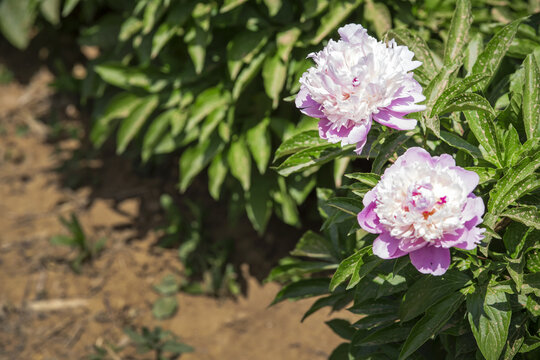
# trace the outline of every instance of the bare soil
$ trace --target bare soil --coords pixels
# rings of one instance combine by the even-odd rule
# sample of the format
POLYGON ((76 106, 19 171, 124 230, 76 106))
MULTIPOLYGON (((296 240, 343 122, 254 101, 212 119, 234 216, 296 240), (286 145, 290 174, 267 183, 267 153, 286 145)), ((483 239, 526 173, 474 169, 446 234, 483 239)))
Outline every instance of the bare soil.
POLYGON ((169 320, 157 321, 151 314, 152 305, 159 296, 151 287, 169 273, 181 278, 184 272, 175 249, 164 249, 154 246, 159 235, 153 228, 164 219, 158 204, 159 195, 167 186, 162 179, 140 176, 133 171, 130 161, 122 158, 96 159, 74 158, 73 153, 86 150, 80 139, 86 130, 80 124, 81 115, 68 98, 55 95, 49 84, 54 78, 46 68, 38 68, 24 84, 15 81, 0 87, 0 359, 81 359, 92 353, 94 344, 107 348, 109 359, 148 359, 151 355, 136 355, 123 331, 125 327, 161 327, 172 331, 195 349, 195 353, 183 355, 180 359, 325 359, 341 341, 323 322, 330 318, 325 310, 315 314, 301 324, 300 318, 313 301, 285 302, 268 308, 279 287, 277 283, 262 284, 261 279, 283 252, 280 235, 294 230, 278 226, 263 239, 258 239, 248 225, 235 229, 227 229, 225 220, 215 234, 227 232, 239 242, 238 264, 245 283, 245 293, 237 298, 217 298, 180 293, 176 295, 179 305, 178 313, 169 320), (50 245, 50 237, 67 233, 58 220, 59 216, 68 217, 70 213, 76 213, 90 239, 107 238, 106 248, 96 260, 84 266, 81 274, 73 273, 68 264, 75 254, 71 249, 50 245), (79 135, 51 140, 51 117, 74 130, 79 135), (83 173, 66 171, 66 164, 73 165, 73 161, 83 173), (114 351, 118 345, 124 350, 114 351))

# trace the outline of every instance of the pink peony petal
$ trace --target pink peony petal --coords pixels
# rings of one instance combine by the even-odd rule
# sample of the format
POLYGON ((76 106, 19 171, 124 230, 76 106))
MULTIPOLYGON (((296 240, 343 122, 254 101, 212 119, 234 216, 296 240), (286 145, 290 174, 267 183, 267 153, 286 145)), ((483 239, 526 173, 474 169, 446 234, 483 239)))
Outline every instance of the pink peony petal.
POLYGON ((415 128, 417 124, 417 120, 411 119, 403 118, 404 114, 395 112, 386 108, 379 110, 379 113, 371 115, 374 120, 385 126, 399 130, 410 130, 415 128))
POLYGON ((468 193, 472 193, 474 189, 475 189, 479 182, 479 177, 477 173, 473 171, 469 171, 457 166, 451 168, 458 173, 460 177, 463 181, 465 186, 465 191, 468 193))
POLYGON ((481 223, 482 221, 482 215, 484 214, 485 208, 483 200, 481 198, 477 197, 473 194, 470 194, 468 198, 464 208, 462 211, 462 218, 466 221, 465 226, 469 229, 481 223))
POLYGON ((295 102, 296 105, 305 115, 317 118, 321 118, 325 116, 321 109, 321 105, 313 100, 306 88, 302 87, 296 97, 295 102))
POLYGON ((402 251, 398 248, 399 240, 392 237, 387 233, 383 233, 376 238, 373 243, 373 253, 381 258, 386 259, 391 259, 395 258, 400 257, 406 254, 406 253, 402 251))
POLYGON ((442 155, 438 157, 434 157, 435 161, 435 164, 444 167, 455 167, 455 161, 451 155, 447 154, 442 154, 442 155))
POLYGON ((380 225, 379 220, 374 210, 376 206, 375 202, 372 202, 363 209, 357 216, 358 222, 362 229, 371 233, 382 233, 382 229, 380 225))
POLYGON ((430 274, 437 276, 443 275, 447 270, 450 264, 450 253, 449 249, 432 246, 426 246, 409 254, 412 263, 421 273, 430 274))

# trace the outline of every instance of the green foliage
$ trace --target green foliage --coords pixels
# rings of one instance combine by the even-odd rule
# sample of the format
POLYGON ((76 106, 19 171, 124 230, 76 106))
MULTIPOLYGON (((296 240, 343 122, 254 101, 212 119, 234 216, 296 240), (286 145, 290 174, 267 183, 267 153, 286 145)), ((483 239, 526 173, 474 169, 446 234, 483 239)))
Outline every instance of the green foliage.
POLYGON ((187 199, 182 200, 187 206, 186 210, 181 209, 175 204, 175 200, 169 194, 162 194, 160 201, 167 219, 167 225, 161 228, 163 234, 158 241, 159 246, 170 248, 177 247, 179 259, 183 263, 185 276, 179 283, 173 275, 165 276, 160 284, 153 288, 163 296, 154 304, 153 313, 156 318, 168 318, 176 313, 177 303, 173 295, 179 290, 200 294, 221 295, 238 295, 240 291, 233 265, 228 262, 234 248, 230 239, 211 239, 203 223, 208 220, 203 216, 204 212, 202 207, 187 199))
POLYGON ((102 238, 96 241, 92 241, 88 239, 76 215, 72 213, 69 220, 62 217, 60 217, 60 221, 69 233, 69 235, 59 235, 55 236, 50 239, 51 244, 55 245, 66 246, 73 248, 77 251, 76 257, 70 261, 70 266, 76 273, 80 273, 82 264, 85 262, 95 259, 104 248, 106 239, 102 238))
MULTIPOLYGON (((320 213, 323 221, 320 234, 309 230, 300 240, 295 250, 274 269, 269 278, 285 282, 275 301, 318 296, 304 318, 326 306, 336 310, 345 309, 362 317, 351 324, 340 319, 332 320, 328 325, 346 341, 335 350, 329 359, 535 359, 539 356, 540 272, 539 228, 540 150, 538 132, 538 74, 540 49, 539 16, 521 18, 528 6, 518 1, 504 12, 506 24, 485 24, 493 20, 488 12, 478 11, 480 2, 458 1, 453 11, 448 12, 444 2, 428 2, 441 6, 431 16, 445 31, 432 35, 421 27, 397 28, 389 30, 385 36, 409 46, 423 65, 414 76, 425 88, 427 111, 414 115, 422 126, 408 132, 397 132, 375 127, 368 139, 371 162, 361 168, 349 166, 345 169, 343 182, 334 189, 318 189, 320 213), (421 275, 405 257, 385 261, 372 254, 372 242, 375 237, 359 228, 356 215, 363 207, 361 198, 376 185, 388 164, 406 149, 420 145, 435 155, 452 154, 458 165, 478 173, 481 182, 475 192, 487 204, 483 225, 486 237, 475 250, 452 249, 451 268, 441 277, 421 275), (335 269, 332 278, 328 274, 328 269, 335 269)), ((346 150, 320 141, 315 132, 303 132, 284 141, 275 153, 275 161, 285 158, 276 169, 283 175, 292 175, 310 170, 320 176, 330 170, 317 165, 334 151, 346 150)), ((351 155, 344 152, 333 157, 338 161, 351 155)), ((502 14, 496 6, 490 14, 502 14)), ((421 19, 421 12, 413 14, 421 19)))
POLYGON ((195 351, 192 347, 181 342, 179 338, 172 332, 164 330, 159 327, 156 327, 152 330, 143 326, 140 332, 132 328, 125 328, 124 331, 136 347, 139 354, 143 354, 154 351, 155 359, 175 359, 182 354, 195 351))

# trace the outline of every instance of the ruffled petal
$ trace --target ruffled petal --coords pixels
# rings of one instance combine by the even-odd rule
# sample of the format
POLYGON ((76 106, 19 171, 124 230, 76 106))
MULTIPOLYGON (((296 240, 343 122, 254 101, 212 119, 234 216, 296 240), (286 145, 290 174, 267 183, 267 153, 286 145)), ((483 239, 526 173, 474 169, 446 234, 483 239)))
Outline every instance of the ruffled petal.
POLYGON ((412 263, 419 272, 426 274, 431 274, 437 276, 443 275, 447 270, 450 264, 450 253, 449 249, 432 246, 426 246, 409 254, 412 263))
POLYGON ((456 171, 462 180, 464 184, 464 189, 466 193, 472 193, 474 189, 475 189, 479 182, 479 177, 477 173, 473 171, 466 170, 460 167, 456 166, 451 168, 453 169, 452 170, 456 171))
POLYGON ((430 154, 422 148, 418 147, 408 148, 406 152, 398 158, 395 163, 391 168, 398 168, 407 164, 418 162, 427 162, 432 163, 432 159, 430 154))
POLYGON ((399 248, 404 251, 406 252, 410 252, 415 251, 424 247, 428 245, 428 242, 421 238, 414 239, 406 238, 407 239, 402 239, 399 244, 399 248))
POLYGON ((321 118, 325 116, 321 109, 323 107, 318 103, 312 99, 307 89, 302 86, 295 99, 295 103, 297 107, 302 112, 308 116, 316 118, 321 118))
POLYGON ((447 154, 443 154, 438 157, 434 157, 435 161, 435 165, 438 165, 442 167, 455 167, 456 164, 455 161, 451 155, 447 154))
POLYGON ((406 253, 402 251, 398 248, 399 240, 392 237, 387 233, 383 233, 376 238, 373 243, 373 253, 383 259, 391 259, 395 258, 400 257, 406 254, 406 253))
POLYGON ((372 202, 363 209, 357 216, 358 222, 362 229, 371 233, 376 233, 374 234, 382 233, 382 229, 377 215, 374 210, 376 207, 376 203, 372 202))
POLYGON ((377 114, 372 115, 373 120, 374 120, 385 126, 395 129, 400 130, 410 130, 415 128, 417 124, 417 120, 413 119, 409 119, 402 117, 406 114, 395 112, 386 108, 380 110, 377 114))
POLYGON ((464 207, 462 211, 462 219, 465 220, 465 226, 469 229, 481 223, 483 214, 484 214, 485 208, 483 200, 480 198, 475 196, 474 194, 470 194, 464 207))

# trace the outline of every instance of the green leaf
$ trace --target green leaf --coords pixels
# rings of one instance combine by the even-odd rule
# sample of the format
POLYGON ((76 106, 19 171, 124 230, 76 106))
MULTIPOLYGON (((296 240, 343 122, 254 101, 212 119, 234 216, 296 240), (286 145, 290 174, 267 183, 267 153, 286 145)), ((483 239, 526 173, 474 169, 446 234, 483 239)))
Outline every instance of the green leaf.
POLYGON ((511 125, 509 125, 509 128, 504 138, 503 147, 504 145, 504 162, 506 166, 511 167, 515 165, 519 161, 521 157, 521 151, 523 148, 521 143, 519 139, 519 135, 516 129, 511 125))
POLYGON ((470 28, 472 21, 471 4, 469 0, 458 0, 455 6, 455 10, 451 21, 449 33, 445 44, 444 59, 445 65, 449 65, 454 63, 461 58, 465 46, 469 40, 470 28))
POLYGON ((440 113, 448 113, 458 111, 464 111, 471 110, 482 111, 489 114, 493 117, 497 116, 496 115, 488 100, 481 96, 475 93, 464 93, 451 99, 448 104, 440 113))
POLYGON ((178 109, 172 109, 165 112, 156 117, 151 123, 146 132, 144 137, 141 155, 143 161, 147 161, 154 153, 155 149, 159 143, 166 134, 169 129, 171 121, 171 117, 174 116, 178 109))
POLYGON ((338 1, 330 2, 330 8, 322 17, 320 26, 319 26, 315 35, 311 42, 312 45, 318 45, 330 32, 335 30, 352 12, 356 8, 362 3, 362 0, 350 0, 348 1, 338 1))
POLYGON ((62 12, 62 16, 65 17, 69 15, 74 9, 80 1, 81 0, 66 0, 63 7, 62 12))
POLYGON ((226 161, 220 152, 213 158, 213 159, 208 169, 208 181, 209 191, 214 200, 219 200, 220 196, 220 190, 225 179, 226 175, 228 171, 228 167, 226 161))
POLYGON ((181 343, 175 340, 169 340, 165 342, 164 342, 162 347, 161 348, 162 351, 174 354, 180 354, 192 352, 194 351, 194 348, 186 344, 181 343))
POLYGON ((296 256, 302 256, 320 259, 333 259, 333 256, 331 248, 331 244, 323 237, 310 230, 304 234, 298 242, 294 250, 289 254, 296 256))
POLYGON ((25 49, 28 45, 30 38, 30 32, 36 15, 35 6, 34 7, 35 2, 30 0, 3 0, 0 4, 0 33, 2 33, 10 43, 19 49, 25 49))
POLYGON ((264 3, 268 9, 268 10, 270 17, 272 17, 276 15, 279 11, 281 8, 282 4, 282 0, 263 0, 264 3))
POLYGON ((177 309, 178 305, 177 301, 175 297, 162 297, 157 300, 154 304, 152 308, 152 313, 156 319, 164 319, 169 318, 173 316, 177 309))
POLYGON ((179 285, 174 275, 171 274, 164 276, 160 284, 154 286, 154 289, 163 295, 172 295, 178 292, 179 290, 179 285))
POLYGON ((449 66, 444 66, 430 82, 426 88, 424 93, 426 97, 426 111, 422 113, 422 117, 424 118, 425 126, 429 129, 438 137, 440 136, 440 122, 438 116, 434 114, 433 109, 437 100, 442 94, 448 85, 449 84, 451 75, 455 72, 459 65, 457 63, 449 66))
POLYGON ((490 192, 490 197, 487 208, 488 208, 489 212, 497 213, 503 210, 523 193, 523 191, 529 191, 534 187, 536 180, 533 174, 540 166, 540 152, 537 152, 534 157, 525 157, 515 166, 508 171, 505 176, 500 179, 490 192), (526 186, 530 186, 529 190, 526 186))
POLYGON ((364 15, 365 19, 371 23, 374 28, 378 38, 382 38, 387 31, 391 29, 392 25, 392 21, 390 12, 387 6, 383 3, 378 3, 371 0, 367 0, 364 9, 364 15))
POLYGON ((467 74, 471 74, 473 70, 474 65, 479 55, 483 49, 483 39, 481 33, 476 33, 469 42, 466 50, 464 62, 464 66, 467 72, 467 74))
POLYGON ((242 92, 245 88, 253 79, 259 72, 262 66, 264 61, 270 52, 268 45, 264 50, 259 53, 239 74, 234 84, 232 92, 232 97, 235 101, 239 98, 242 92))
POLYGON ((68 246, 77 246, 77 245, 76 241, 73 236, 61 235, 56 235, 58 236, 53 236, 50 240, 51 244, 55 245, 68 246))
POLYGON ((521 224, 513 222, 507 227, 505 232, 503 236, 503 241, 506 249, 511 258, 516 259, 521 256, 523 250, 526 244, 526 240, 528 235, 531 231, 525 226, 521 224))
POLYGON ((540 211, 537 206, 533 206, 520 205, 506 210, 500 215, 504 216, 533 228, 540 230, 540 211))
POLYGON ((160 25, 157 30, 152 39, 152 43, 151 58, 155 59, 163 48, 175 35, 179 33, 180 28, 176 26, 171 26, 170 24, 165 22, 160 25))
POLYGON ((221 84, 207 89, 197 96, 197 99, 195 103, 191 108, 191 112, 185 131, 189 131, 192 129, 206 117, 216 109, 226 107, 230 100, 230 96, 228 92, 223 90, 221 84))
POLYGON ((273 101, 272 106, 275 109, 279 105, 280 95, 286 80, 287 72, 287 64, 283 62, 279 54, 277 53, 271 57, 267 57, 263 65, 262 73, 263 81, 264 86, 266 93, 273 101))
POLYGON ((225 0, 219 12, 222 14, 230 11, 247 1, 248 0, 225 0))
POLYGON ((253 182, 246 194, 246 210, 248 217, 253 225, 255 230, 261 235, 264 233, 272 212, 272 202, 269 189, 273 186, 273 181, 266 176, 255 176, 253 182))
POLYGON ((347 340, 351 340, 355 332, 355 330, 347 320, 341 319, 333 319, 325 322, 333 331, 335 333, 341 337, 347 340))
POLYGON ((483 52, 479 56, 473 67, 472 74, 479 74, 481 73, 489 75, 489 78, 482 80, 474 86, 473 91, 479 90, 483 90, 486 88, 496 72, 503 58, 510 46, 513 40, 519 26, 523 19, 517 19, 504 27, 497 32, 489 42, 483 52))
POLYGON ((455 148, 462 150, 466 152, 470 155, 475 158, 482 158, 482 154, 478 147, 474 146, 461 137, 453 133, 448 132, 444 131, 441 131, 440 138, 449 145, 455 148))
POLYGON ((387 161, 411 136, 405 133, 401 132, 394 132, 385 138, 383 143, 380 148, 376 157, 373 162, 372 167, 372 172, 378 174, 382 172, 383 167, 387 161))
POLYGON ((411 320, 421 314, 427 309, 445 297, 463 288, 467 283, 470 280, 468 276, 461 272, 450 270, 440 277, 428 276, 422 277, 410 287, 405 294, 403 301, 400 307, 400 319, 404 322, 411 320))
POLYGON ((90 138, 95 147, 100 148, 112 131, 112 120, 119 118, 125 118, 144 100, 131 93, 123 92, 114 96, 108 104, 103 114, 96 119, 91 129, 90 138))
POLYGON ((350 280, 347 286, 347 290, 351 289, 357 285, 363 278, 380 265, 384 260, 376 256, 369 256, 365 261, 361 261, 357 262, 356 267, 353 272, 350 280))
POLYGON ((422 66, 417 70, 425 74, 425 80, 429 81, 434 78, 439 71, 432 56, 429 48, 423 39, 406 28, 399 28, 397 29, 393 29, 387 32, 387 38, 394 38, 397 43, 408 46, 408 47, 414 54, 416 59, 422 62, 422 66))
POLYGON ((340 263, 338 268, 334 274, 329 285, 329 290, 332 292, 342 283, 350 277, 351 277, 353 273, 357 267, 357 263, 362 262, 362 257, 370 251, 370 247, 365 247, 347 258, 340 263))
POLYGON ((457 96, 470 90, 473 85, 484 79, 488 77, 486 74, 476 74, 460 80, 450 87, 445 89, 442 93, 436 100, 431 113, 433 115, 440 115, 444 113, 443 110, 445 108, 451 103, 451 99, 455 98, 457 96))
POLYGON ((197 146, 187 148, 183 153, 179 161, 180 171, 180 178, 179 187, 181 192, 183 193, 191 183, 196 175, 200 173, 216 155, 223 148, 223 144, 217 137, 213 137, 202 143, 197 144, 197 146))
POLYGON ((294 299, 310 297, 322 295, 328 293, 329 282, 330 280, 326 278, 314 278, 312 279, 303 279, 292 283, 285 286, 279 291, 274 300, 271 305, 273 305, 282 301, 286 299, 294 299))
POLYGON ((243 187, 244 191, 248 191, 250 187, 251 171, 251 163, 249 151, 247 147, 246 143, 243 136, 236 141, 232 142, 228 154, 227 158, 229 166, 231 173, 235 178, 239 180, 243 187))
POLYGON ((380 179, 380 175, 379 174, 367 173, 360 173, 359 172, 355 173, 345 174, 346 177, 352 179, 356 180, 371 187, 372 187, 376 186, 380 179))
POLYGON ((195 67, 196 74, 201 74, 204 67, 206 54, 206 46, 210 41, 211 37, 211 33, 197 25, 195 25, 187 33, 185 38, 188 45, 188 52, 190 56, 195 67))
POLYGON ((497 360, 499 357, 505 345, 508 335, 509 327, 512 313, 504 292, 498 291, 491 286, 486 289, 486 287, 478 287, 473 294, 468 295, 467 302, 468 317, 471 329, 482 354, 487 360, 497 360))
POLYGON ((536 137, 540 137, 540 129, 539 125, 540 113, 540 72, 534 54, 529 54, 524 61, 525 77, 523 88, 523 121, 528 140, 536 137))
POLYGON ((200 128, 200 132, 198 141, 203 142, 207 140, 215 131, 216 127, 218 127, 220 123, 224 120, 226 115, 227 109, 222 107, 218 107, 209 114, 208 115, 203 123, 200 128))
POLYGON ((412 328, 405 327, 401 327, 397 325, 393 325, 373 332, 369 332, 367 336, 364 332, 358 331, 356 334, 361 336, 355 336, 351 342, 353 346, 373 346, 387 344, 397 342, 403 342, 408 336, 412 328))
POLYGON ((437 335, 444 325, 446 324, 453 314, 460 306, 465 299, 464 295, 458 292, 453 292, 441 301, 427 309, 426 314, 414 325, 401 350, 399 357, 399 359, 405 359, 411 355, 421 346, 433 336, 437 335))
POLYGON ((131 141, 139 132, 159 103, 159 97, 156 95, 150 95, 143 99, 140 104, 138 104, 127 118, 123 120, 118 131, 117 138, 117 154, 122 154, 125 150, 131 141))
POLYGON ((42 0, 40 4, 40 8, 41 12, 43 15, 51 24, 56 25, 59 23, 60 19, 60 0, 42 0))
POLYGON ((265 174, 271 154, 271 140, 270 133, 268 130, 268 126, 270 122, 270 118, 265 118, 264 120, 259 122, 253 127, 247 131, 246 136, 247 144, 259 171, 260 174, 265 174))
POLYGON ((236 78, 241 69, 243 64, 249 64, 255 56, 268 41, 268 34, 264 31, 259 31, 255 32, 249 31, 240 31, 227 45, 227 64, 231 80, 237 79, 236 78))
POLYGON ((296 153, 307 148, 320 146, 323 145, 328 145, 328 141, 321 139, 317 130, 309 130, 297 134, 284 141, 278 148, 275 153, 274 161, 284 156, 296 153))
POLYGON ((463 112, 470 128, 473 133, 485 152, 483 157, 498 167, 502 167, 501 155, 502 153, 501 148, 496 133, 495 126, 493 122, 493 114, 481 111, 474 111, 472 110, 463 112))
POLYGON ((308 169, 310 167, 323 165, 339 156, 350 153, 353 147, 349 146, 342 148, 338 145, 326 144, 320 146, 308 148, 294 154, 288 158, 280 165, 276 169, 280 175, 285 176, 285 177, 293 173, 308 169))
POLYGON ((356 216, 362 210, 363 206, 361 200, 355 198, 345 197, 333 197, 327 201, 327 205, 331 206, 340 210, 352 216, 356 216))

